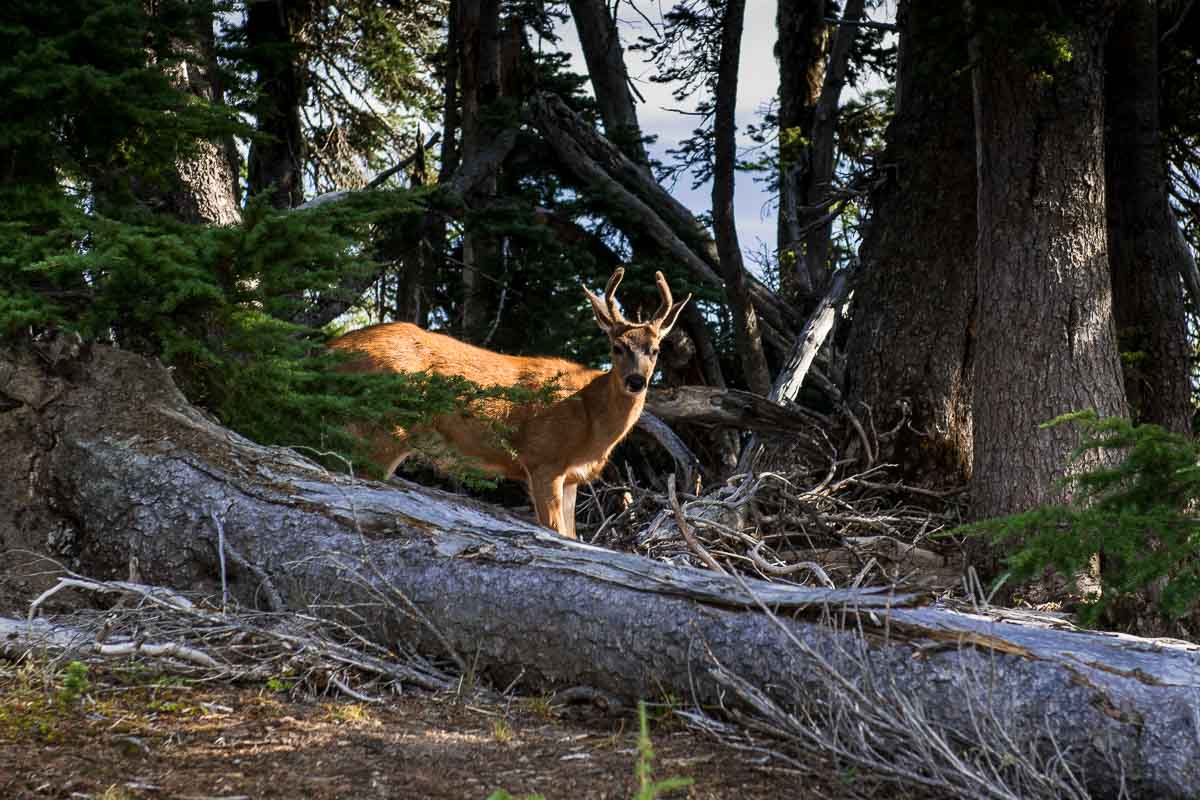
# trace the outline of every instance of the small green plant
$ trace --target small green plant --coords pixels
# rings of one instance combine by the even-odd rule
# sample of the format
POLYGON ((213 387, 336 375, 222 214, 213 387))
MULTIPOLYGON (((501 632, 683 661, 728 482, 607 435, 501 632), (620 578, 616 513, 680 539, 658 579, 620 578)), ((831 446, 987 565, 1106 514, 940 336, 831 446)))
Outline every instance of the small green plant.
POLYGON ((511 742, 514 738, 515 734, 511 726, 504 719, 498 719, 493 722, 493 737, 497 743, 504 744, 511 742))
POLYGON ((521 798, 517 798, 503 789, 499 789, 488 796, 487 800, 545 800, 544 795, 538 794, 533 794, 527 795, 521 798))
POLYGON ((90 687, 90 683, 87 677, 88 665, 78 661, 72 661, 67 664, 62 674, 62 683, 56 695, 57 702, 62 706, 71 705, 87 692, 90 687))
POLYGON ((525 698, 522 702, 528 712, 543 719, 548 720, 555 718, 557 714, 557 709, 553 703, 551 694, 544 694, 539 696, 525 698))
POLYGON ((280 694, 290 692, 296 683, 296 679, 282 676, 274 676, 267 679, 265 685, 268 690, 274 693, 280 694))
POLYGON ((638 792, 635 796, 636 800, 654 800, 666 792, 688 787, 695 781, 689 777, 674 777, 659 781, 655 781, 652 776, 652 764, 655 756, 649 734, 649 725, 646 705, 644 701, 639 701, 638 707, 639 725, 638 748, 638 760, 635 766, 635 775, 638 785, 638 792))
POLYGON ((1200 599, 1200 518, 1195 515, 1200 494, 1200 446, 1188 437, 1167 432, 1157 425, 1135 425, 1123 418, 1100 418, 1092 411, 1062 415, 1042 427, 1071 423, 1081 425, 1084 437, 1071 458, 1077 462, 1088 452, 1123 451, 1121 462, 1076 473, 1064 479, 1075 489, 1069 504, 1042 507, 1028 512, 978 523, 959 530, 970 535, 985 535, 1000 543, 1020 543, 1007 560, 1011 577, 1019 581, 1036 578, 1049 566, 1067 575, 1084 571, 1095 553, 1102 553, 1101 598, 1080 611, 1084 624, 1095 624, 1111 604, 1155 585, 1159 610, 1166 619, 1180 618, 1193 610, 1200 599))

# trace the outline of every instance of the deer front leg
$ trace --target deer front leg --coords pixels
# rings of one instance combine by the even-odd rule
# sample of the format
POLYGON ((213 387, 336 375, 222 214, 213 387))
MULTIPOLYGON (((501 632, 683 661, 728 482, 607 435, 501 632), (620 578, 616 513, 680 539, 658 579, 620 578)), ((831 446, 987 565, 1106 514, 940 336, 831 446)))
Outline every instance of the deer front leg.
POLYGON ((573 532, 567 532, 563 519, 564 476, 560 474, 534 473, 530 475, 529 488, 535 507, 539 523, 555 531, 561 535, 573 538, 573 532))
POLYGON ((576 520, 576 514, 575 509, 578 484, 572 483, 564 485, 563 492, 562 514, 564 526, 563 535, 568 538, 577 539, 575 524, 576 520))

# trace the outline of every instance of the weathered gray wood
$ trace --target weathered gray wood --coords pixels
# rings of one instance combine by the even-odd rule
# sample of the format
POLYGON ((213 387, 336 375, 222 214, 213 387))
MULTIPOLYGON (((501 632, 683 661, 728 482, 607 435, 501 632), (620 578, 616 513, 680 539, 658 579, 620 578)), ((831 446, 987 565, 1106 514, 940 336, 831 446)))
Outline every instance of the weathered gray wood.
POLYGON ((686 385, 682 386, 651 388, 645 407, 670 424, 681 423, 762 431, 795 432, 814 427, 831 428, 831 420, 818 413, 793 407, 779 405, 759 395, 746 391, 705 386, 686 385))
MULTIPOLYGON (((835 275, 828 291, 810 315, 791 350, 787 360, 772 384, 767 399, 782 406, 795 401, 811 366, 824 342, 833 328, 837 313, 848 297, 851 287, 849 271, 845 270, 835 275)), ((751 468, 760 448, 759 436, 755 434, 746 445, 739 459, 737 472, 745 472, 751 468)))
POLYGON ((1015 624, 920 604, 920 596, 882 591, 825 591, 734 579, 569 542, 509 513, 407 483, 382 484, 331 475, 290 451, 259 446, 223 429, 184 402, 163 369, 134 355, 99 347, 73 358, 74 347, 47 348, 43 357, 0 351, 0 484, 0 556, 9 586, 20 579, 31 593, 47 578, 15 575, 19 550, 50 553, 74 568, 107 580, 136 572, 143 583, 217 590, 213 514, 221 521, 227 544, 258 569, 257 575, 232 565, 231 589, 245 603, 254 603, 260 574, 268 575, 286 604, 352 620, 380 642, 406 642, 433 656, 451 650, 502 682, 517 676, 529 687, 581 682, 627 698, 669 691, 710 703, 719 693, 708 671, 712 657, 783 704, 821 703, 830 680, 791 635, 857 683, 869 669, 876 687, 923 707, 928 718, 971 739, 973 715, 986 706, 997 709, 1018 741, 1052 742, 1082 767, 1084 780, 1099 795, 1116 795, 1120 778, 1108 765, 1118 757, 1134 796, 1180 797, 1200 795, 1200 647, 1015 624), (778 622, 757 610, 758 600, 778 610, 778 622), (826 610, 844 626, 821 622, 826 610))

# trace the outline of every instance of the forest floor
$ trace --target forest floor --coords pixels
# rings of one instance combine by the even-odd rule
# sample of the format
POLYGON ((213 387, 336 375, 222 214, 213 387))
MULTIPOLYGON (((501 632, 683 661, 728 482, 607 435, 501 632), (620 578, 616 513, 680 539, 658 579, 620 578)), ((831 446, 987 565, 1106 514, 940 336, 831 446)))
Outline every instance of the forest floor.
MULTIPOLYGON (((638 724, 636 717, 610 719, 591 709, 556 709, 535 698, 488 706, 456 703, 454 698, 414 692, 375 706, 335 699, 294 698, 264 685, 201 684, 137 670, 54 669, 34 661, 18 665, 0 660, 0 798, 92 798, 114 800, 141 798, 381 798, 483 800, 501 788, 519 799, 535 793, 546 798, 631 798, 637 794, 638 724)), ((682 727, 676 718, 664 717, 651 725, 653 778, 690 777, 694 785, 666 793, 663 798, 796 798, 839 795, 835 782, 823 787, 790 771, 756 763, 754 758, 682 727)))

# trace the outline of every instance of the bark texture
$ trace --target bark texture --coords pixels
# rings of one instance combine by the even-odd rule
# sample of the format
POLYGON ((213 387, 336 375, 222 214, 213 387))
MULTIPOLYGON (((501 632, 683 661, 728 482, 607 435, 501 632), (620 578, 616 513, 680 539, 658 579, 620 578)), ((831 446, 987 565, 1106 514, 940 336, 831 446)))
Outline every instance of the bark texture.
POLYGON ((248 161, 248 188, 251 196, 267 190, 274 208, 292 208, 303 202, 303 170, 305 141, 301 129, 300 110, 303 100, 303 87, 297 60, 298 52, 295 34, 307 6, 297 0, 251 0, 246 8, 246 33, 250 49, 246 58, 256 68, 259 93, 255 104, 256 136, 251 146, 248 161))
POLYGON ((736 347, 747 388, 764 396, 770 391, 771 377, 764 351, 756 311, 748 296, 746 273, 736 227, 734 200, 737 153, 735 116, 740 52, 745 11, 745 0, 729 0, 724 11, 714 114, 714 150, 712 204, 713 224, 735 337, 736 347))
MULTIPOLYGON (((41 353, 0 351, 0 466, 15 479, 0 484, 0 552, 10 581, 30 551, 48 554, 97 578, 126 578, 133 567, 140 582, 217 592, 216 525, 239 556, 230 570, 231 591, 245 604, 253 605, 266 575, 287 607, 323 613, 352 607, 350 623, 381 643, 410 645, 436 657, 451 652, 504 685, 514 676, 531 688, 566 682, 588 684, 629 699, 665 691, 712 703, 721 691, 711 673, 713 659, 780 703, 823 703, 832 667, 842 680, 871 685, 971 740, 974 714, 994 708, 1017 741, 1044 742, 1047 753, 1068 753, 1095 794, 1114 797, 1123 784, 1136 796, 1183 797, 1200 793, 1200 742, 1195 735, 1195 709, 1200 706, 1200 649, 1193 646, 997 622, 992 618, 915 605, 919 597, 867 590, 817 590, 734 579, 568 542, 514 516, 402 481, 386 485, 330 475, 287 450, 258 446, 221 428, 186 403, 161 367, 129 353, 98 347, 89 351, 69 342, 42 346, 41 353), (751 592, 783 617, 775 622, 762 613, 751 592), (843 628, 821 619, 850 619, 843 628)), ((33 592, 54 578, 30 573, 20 591, 33 592)))
MULTIPOLYGON (((492 140, 492 130, 484 116, 485 112, 492 110, 500 95, 500 0, 460 0, 459 18, 461 95, 462 99, 462 169, 473 169, 492 140)), ((486 329, 489 306, 488 295, 492 293, 491 273, 498 271, 500 247, 495 236, 468 223, 463 239, 462 259, 463 303, 461 316, 462 334, 465 341, 480 341, 486 329)), ((484 208, 496 194, 498 183, 495 171, 486 171, 467 197, 468 207, 484 208)))
POLYGON ((578 34, 607 138, 615 144, 634 162, 643 165, 647 177, 651 174, 632 95, 616 22, 605 0, 568 0, 578 34))
MULTIPOLYGON (((239 158, 230 136, 221 140, 197 140, 192 151, 179 157, 172 173, 149 180, 139 177, 134 179, 134 190, 140 200, 187 223, 223 225, 235 225, 241 222, 237 175, 239 158)), ((159 63, 175 86, 207 103, 219 106, 224 104, 224 94, 220 82, 216 57, 212 14, 195 14, 195 41, 176 40, 171 43, 177 58, 159 63)))
POLYGON ((1129 0, 1119 10, 1106 47, 1106 176, 1108 231, 1115 316, 1119 346, 1124 356, 1124 386, 1134 421, 1154 423, 1177 432, 1190 432, 1193 412, 1189 379, 1189 349, 1186 335, 1183 288, 1180 276, 1189 253, 1180 249, 1174 216, 1169 208, 1166 158, 1160 134, 1159 112, 1157 4, 1149 0, 1129 0))
POLYGON ((865 0, 847 0, 842 24, 838 26, 831 45, 828 67, 815 111, 811 139, 811 166, 806 207, 798 209, 799 227, 804 240, 805 263, 813 282, 813 295, 807 299, 803 309, 807 312, 828 289, 832 274, 831 262, 833 219, 829 211, 835 171, 835 143, 841 93, 845 84, 852 46, 859 30, 856 24, 864 16, 865 0))
MULTIPOLYGON (((1101 10, 1081 2, 1069 5, 1056 33, 1070 58, 1044 54, 1045 62, 1034 61, 1012 17, 999 24, 988 12, 977 21, 972 47, 978 166, 978 333, 974 377, 974 444, 972 510, 976 518, 1009 514, 1063 498, 1065 490, 1057 482, 1079 437, 1070 425, 1041 429, 1038 425, 1066 412, 1091 409, 1103 416, 1126 414, 1113 314, 1105 213, 1102 45, 1108 22, 1101 10)), ((1041 22, 1040 15, 1024 10, 1031 31, 1041 22)))
POLYGON ((899 6, 900 43, 896 114, 886 133, 887 180, 871 197, 872 216, 859 251, 863 271, 855 292, 853 322, 848 342, 848 400, 871 408, 877 430, 896 431, 895 437, 881 442, 880 460, 898 464, 908 479, 928 484, 961 484, 969 477, 972 460, 972 417, 973 315, 976 286, 976 228, 975 143, 970 78, 966 70, 966 31, 960 6, 955 0, 908 0, 899 6))
POLYGON ((799 209, 812 204, 812 153, 809 141, 825 76, 825 50, 828 36, 825 0, 780 0, 777 6, 776 23, 778 38, 774 51, 779 64, 779 106, 778 110, 780 171, 779 176, 780 206, 777 227, 781 288, 786 297, 802 299, 813 297, 818 291, 804 254, 799 209))

